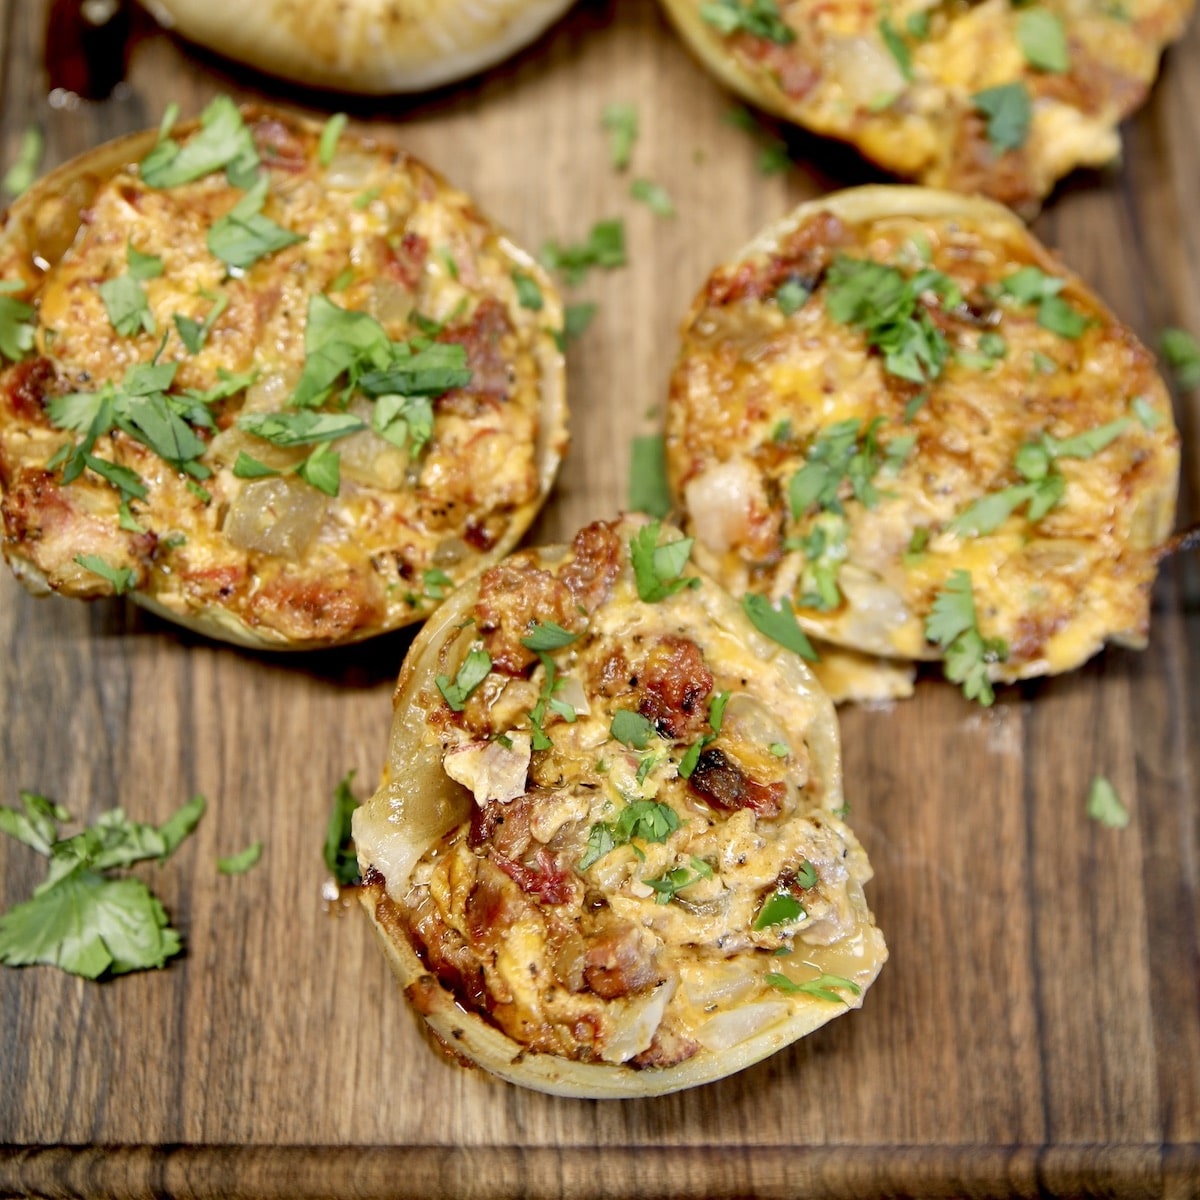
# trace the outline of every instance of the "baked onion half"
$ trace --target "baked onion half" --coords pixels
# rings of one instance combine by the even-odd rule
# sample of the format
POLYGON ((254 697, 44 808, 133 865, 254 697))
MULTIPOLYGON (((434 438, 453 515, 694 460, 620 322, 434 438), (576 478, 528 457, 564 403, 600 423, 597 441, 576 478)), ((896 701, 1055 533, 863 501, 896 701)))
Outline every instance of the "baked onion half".
POLYGON ((899 660, 940 659, 969 695, 991 703, 991 683, 1070 670, 1110 641, 1141 648, 1147 639, 1151 588, 1174 518, 1180 451, 1169 396, 1150 353, 1009 211, 994 202, 915 188, 866 187, 800 206, 710 276, 683 324, 666 417, 668 477, 700 564, 736 594, 750 591, 795 608, 799 622, 814 638, 864 654, 899 660))
POLYGON ((833 708, 798 655, 765 637, 723 589, 686 565, 690 541, 669 527, 630 518, 587 526, 569 546, 521 551, 457 590, 420 631, 399 675, 385 781, 354 818, 364 904, 405 993, 445 1048, 509 1081, 548 1092, 585 1098, 659 1095, 719 1078, 754 1063, 858 1004, 887 956, 862 891, 872 872, 860 844, 843 821, 839 741, 833 708))
POLYGON ((275 76, 308 85, 369 95, 427 90, 470 76, 512 55, 539 36, 570 7, 571 0, 327 0, 261 0, 249 6, 221 0, 141 0, 163 26, 200 45, 275 76))
POLYGON ((1163 48, 1183 33, 1193 0, 1135 0, 1128 4, 1076 4, 1058 0, 1030 6, 1004 0, 943 3, 903 0, 897 3, 814 0, 661 0, 674 24, 700 61, 727 86, 763 108, 812 131, 844 140, 885 169, 929 186, 988 195, 1010 205, 1034 209, 1058 179, 1079 166, 1102 166, 1120 156, 1119 122, 1142 103, 1155 78, 1163 48))
POLYGON ((0 298, 15 334, 0 342, 0 485, 5 558, 30 590, 87 598, 123 593, 164 617, 217 638, 259 648, 313 648, 355 641, 425 618, 449 588, 514 546, 546 497, 566 445, 561 301, 545 272, 434 172, 395 148, 267 109, 240 110, 222 96, 197 121, 170 132, 146 132, 100 147, 47 176, 13 205, 0 226, 0 298))

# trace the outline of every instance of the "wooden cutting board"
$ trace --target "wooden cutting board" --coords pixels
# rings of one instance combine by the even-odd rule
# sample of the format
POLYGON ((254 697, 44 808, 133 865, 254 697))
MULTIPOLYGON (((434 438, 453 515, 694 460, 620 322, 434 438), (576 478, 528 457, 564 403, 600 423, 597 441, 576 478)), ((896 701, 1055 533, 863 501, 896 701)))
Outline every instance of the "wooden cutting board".
MULTIPOLYGON (((93 985, 42 967, 0 972, 0 1194, 227 1197, 873 1196, 1080 1193, 1200 1196, 1200 591, 1194 559, 1169 563, 1157 586, 1152 644, 1144 654, 1110 651, 1073 676, 1007 689, 989 712, 932 677, 903 705, 842 712, 849 816, 878 872, 869 894, 893 956, 862 1009, 740 1076, 677 1096, 642 1102, 564 1102, 451 1068, 427 1048, 355 905, 324 901, 321 849, 332 787, 352 767, 363 794, 382 765, 393 681, 409 638, 400 634, 349 650, 294 658, 253 654, 191 638, 119 602, 34 601, 0 575, 0 804, 36 788, 85 817, 122 803, 135 818, 159 821, 196 791, 211 805, 196 834, 164 868, 145 871, 186 940, 187 954, 164 970, 93 985), (1083 811, 1090 779, 1108 776, 1134 814, 1124 832, 1096 825, 1083 811), (258 838, 266 845, 260 865, 242 877, 218 876, 214 861, 258 838)), ((757 169, 762 145, 725 119, 734 102, 685 53, 650 0, 582 5, 526 54, 477 81, 423 98, 352 102, 351 113, 444 171, 527 245, 582 237, 595 219, 625 216, 630 266, 591 277, 570 299, 597 302, 596 321, 568 353, 574 448, 534 537, 555 540, 624 503, 630 436, 657 428, 679 317, 711 267, 799 200, 875 176, 850 154, 796 133, 791 170, 766 177, 757 169), (636 102, 642 123, 632 171, 668 186, 679 215, 663 220, 628 198, 629 179, 609 167, 600 109, 611 101, 636 102)), ((1200 331, 1200 38, 1194 28, 1127 132, 1124 168, 1071 178, 1038 220, 1037 228, 1147 341, 1168 323, 1200 331)), ((170 99, 192 114, 215 92, 271 97, 319 114, 345 103, 250 76, 147 28, 133 46, 126 81, 109 100, 63 107, 48 102, 42 45, 48 0, 0 0, 0 162, 10 161, 29 122, 46 131, 49 166, 110 136, 155 123, 170 99)), ((27 897, 43 867, 28 849, 0 841, 0 905, 27 897)), ((1183 513, 1196 510, 1198 397, 1177 396, 1184 447, 1183 513)))

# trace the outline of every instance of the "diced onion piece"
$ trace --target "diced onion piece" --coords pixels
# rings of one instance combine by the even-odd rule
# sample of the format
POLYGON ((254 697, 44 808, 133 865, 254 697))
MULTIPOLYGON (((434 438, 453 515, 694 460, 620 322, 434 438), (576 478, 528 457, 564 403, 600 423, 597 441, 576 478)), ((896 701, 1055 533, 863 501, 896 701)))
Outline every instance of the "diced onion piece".
POLYGON ((680 971, 685 996, 691 1004, 698 1008, 706 1009, 712 1006, 724 1008, 748 996, 760 986, 759 980, 741 964, 732 962, 698 962, 681 964, 680 971))
POLYGON ((526 778, 531 758, 531 737, 528 733, 514 732, 508 735, 511 748, 498 741, 474 742, 451 748, 443 757, 443 768, 449 777, 471 790, 477 803, 483 805, 491 800, 507 803, 525 793, 526 778))
POLYGON ((771 1000, 738 1007, 730 1011, 718 1014, 697 1028, 695 1035, 697 1041, 708 1050, 715 1052, 724 1051, 747 1040, 772 1025, 786 1018, 790 1011, 790 1004, 781 1000, 771 1000))
POLYGON ((224 525, 224 533, 231 543, 240 548, 296 560, 303 556, 317 535, 327 504, 325 495, 298 479, 290 478, 266 478, 248 483, 230 506, 224 525))
POLYGON ((337 189, 356 190, 364 188, 371 179, 378 163, 377 157, 353 150, 337 150, 334 154, 325 173, 324 181, 329 187, 337 189))
POLYGON ((715 553, 723 553, 747 538, 752 507, 759 499, 765 504, 762 480, 756 468, 744 457, 738 457, 710 468, 690 481, 685 488, 685 503, 692 517, 696 533, 701 542, 715 553))
POLYGON ((857 36, 847 37, 834 36, 827 40, 821 54, 827 74, 835 78, 840 84, 850 105, 861 108, 868 107, 880 97, 894 94, 905 87, 906 81, 899 64, 882 42, 874 38, 857 36))
POLYGON ((628 1002, 623 1013, 614 1020, 615 1033, 605 1041, 599 1053, 606 1062, 617 1063, 625 1062, 649 1047, 660 1024, 666 1007, 676 990, 675 980, 667 980, 646 997, 628 1002))
POLYGON ((384 326, 389 328, 406 323, 415 305, 415 293, 397 280, 384 276, 379 276, 372 280, 368 309, 371 315, 384 326))
POLYGON ((571 676, 562 677, 561 685, 556 689, 555 697, 573 709, 578 716, 589 716, 591 711, 582 683, 578 678, 571 676))
MULTIPOLYGON (((410 457, 406 448, 393 445, 370 428, 338 440, 337 449, 341 457, 341 470, 343 477, 365 485, 396 492, 404 486, 410 457)), ((369 425, 372 413, 370 402, 361 400, 361 410, 358 402, 348 410, 369 425)))
POLYGON ((242 412, 277 412, 284 408, 295 386, 298 376, 296 371, 273 371, 260 375, 246 390, 242 412))

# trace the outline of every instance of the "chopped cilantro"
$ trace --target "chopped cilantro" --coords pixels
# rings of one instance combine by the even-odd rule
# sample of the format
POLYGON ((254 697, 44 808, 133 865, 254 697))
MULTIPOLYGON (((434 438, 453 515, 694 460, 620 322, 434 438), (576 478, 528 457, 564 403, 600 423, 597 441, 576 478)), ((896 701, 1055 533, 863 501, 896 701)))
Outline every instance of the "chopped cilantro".
POLYGON ((586 330, 595 316, 597 305, 591 301, 577 304, 564 306, 564 316, 563 339, 568 341, 581 336, 586 330))
POLYGON ((848 1003, 835 989, 847 991, 856 996, 861 994, 861 987, 850 979, 830 974, 823 974, 814 979, 798 983, 782 973, 768 973, 764 979, 769 985, 789 994, 805 994, 834 1003, 848 1003))
POLYGON ((793 164, 786 144, 781 140, 774 140, 761 149, 757 162, 757 168, 760 174, 768 177, 786 172, 793 164))
POLYGON ((782 19, 775 0, 706 0, 700 7, 700 17, 725 37, 741 32, 782 45, 788 45, 795 40, 796 34, 782 19))
POLYGON ((237 419, 238 427, 275 445, 287 447, 326 442, 352 434, 366 428, 362 420, 350 414, 306 411, 296 412, 253 412, 241 414, 237 419))
POLYGON ((579 635, 571 632, 554 622, 535 620, 529 635, 521 640, 523 646, 536 652, 550 651, 564 647, 577 640, 579 635))
POLYGON ((905 80, 911 82, 914 77, 909 49, 901 35, 892 24, 889 18, 885 16, 878 23, 879 32, 884 43, 899 67, 905 80))
POLYGON ((752 925, 753 930, 759 931, 774 925, 793 924, 804 919, 807 915, 802 903, 794 896, 788 892, 777 891, 768 897, 760 909, 752 925))
POLYGON ((594 224, 585 243, 563 246, 552 240, 544 244, 540 259, 547 269, 561 271, 570 287, 578 285, 592 268, 612 269, 626 264, 626 257, 624 223, 620 217, 594 224))
POLYGON ((633 147, 638 134, 638 113, 635 105, 624 103, 614 103, 604 106, 601 119, 602 125, 609 135, 609 155, 612 166, 617 170, 625 170, 630 163, 633 147))
POLYGON ((511 276, 520 306, 530 311, 540 311, 544 305, 544 299, 541 291, 535 279, 530 275, 522 271, 514 269, 511 276))
POLYGON ((431 401, 427 397, 386 394, 378 398, 372 417, 371 425, 373 430, 387 441, 401 448, 408 442, 412 456, 417 456, 432 437, 434 417, 431 401))
POLYGON ((336 786, 333 797, 333 805, 327 825, 323 853, 324 863, 340 887, 352 886, 361 882, 356 854, 352 837, 352 816, 359 803, 354 797, 351 788, 355 773, 351 769, 336 786))
POLYGON ((636 711, 624 709, 617 709, 612 718, 609 732, 618 741, 630 748, 638 750, 646 749, 649 739, 655 732, 653 723, 636 711))
POLYGON ((170 127, 165 115, 158 142, 142 162, 140 171, 143 181, 151 188, 171 188, 200 178, 223 168, 231 185, 241 188, 249 187, 257 175, 260 161, 253 139, 233 101, 228 96, 218 96, 205 108, 200 117, 201 129, 182 146, 169 137, 170 127))
POLYGON ((133 588, 135 581, 135 572, 127 567, 114 567, 98 555, 80 554, 75 557, 74 561, 87 570, 107 581, 112 587, 116 595, 121 595, 133 588))
POLYGON ((704 749, 715 740, 721 731, 724 711, 730 697, 729 691, 722 691, 709 700, 709 720, 710 732, 688 747, 680 761, 677 769, 680 777, 686 779, 690 778, 704 749))
POLYGON ((791 316, 801 308, 807 301, 812 292, 798 279, 793 277, 788 279, 776 290, 774 298, 780 310, 784 316, 791 316))
POLYGON ((1053 73, 1066 73, 1070 66, 1067 37, 1061 18, 1047 9, 1039 7, 1029 7, 1017 14, 1017 35, 1021 50, 1027 62, 1037 70, 1053 73))
POLYGON ((98 290, 110 322, 118 335, 132 338, 143 331, 150 334, 156 333, 156 324, 141 283, 129 273, 105 281, 99 285, 98 290))
POLYGON ((41 161, 44 148, 44 140, 41 130, 36 126, 30 125, 23 131, 16 157, 0 181, 0 190, 11 197, 16 197, 24 193, 34 183, 41 161))
POLYGON ((35 311, 33 307, 5 293, 21 289, 25 286, 19 281, 0 281, 0 357, 15 362, 25 358, 35 346, 35 311))
POLYGON ((339 494, 340 480, 340 456, 327 441, 318 444, 305 460, 296 469, 299 477, 321 492, 331 497, 335 497, 339 494))
POLYGON ((1039 305, 1037 319, 1040 326, 1062 337, 1073 340, 1078 339, 1089 326, 1095 323, 1093 319, 1082 314, 1060 296, 1052 295, 1043 299, 1039 305))
POLYGON ((1039 351, 1035 351, 1032 356, 1033 366, 1039 373, 1048 375, 1056 372, 1058 368, 1056 361, 1043 353, 1039 351))
POLYGON ((986 708, 994 702, 994 693, 988 674, 988 664, 1006 659, 1007 647, 1002 639, 984 639, 978 629, 970 573, 965 570, 955 570, 935 599, 925 626, 925 636, 931 642, 940 646, 944 650, 946 676, 953 682, 961 684, 966 698, 976 700, 986 708))
MULTIPOLYGON (((1182 329, 1170 327, 1162 331, 1159 342, 1160 351, 1173 373, 1176 382, 1179 388, 1189 390, 1200 386, 1200 345, 1192 334, 1182 329)), ((0 309, 0 332, 2 332, 3 313, 0 309)))
POLYGON ((776 609, 764 595, 748 593, 743 597, 742 606, 748 618, 760 633, 809 661, 819 661, 819 657, 813 648, 807 636, 799 626, 790 601, 785 596, 776 609))
POLYGON ((321 166, 328 168, 332 163, 338 142, 346 126, 348 119, 346 113, 340 112, 332 115, 327 121, 323 127, 318 146, 318 160, 321 166))
POLYGON ((178 333, 188 351, 193 354, 199 353, 207 340, 208 336, 216 322, 228 306, 230 297, 224 292, 215 295, 201 293, 214 302, 203 322, 199 322, 182 314, 174 314, 173 320, 178 333))
POLYGON ((615 822, 594 824, 589 833, 584 856, 578 864, 578 870, 582 871, 587 869, 618 846, 628 844, 636 838, 651 843, 663 843, 678 828, 680 823, 677 815, 669 806, 650 800, 637 799, 629 802, 621 812, 615 822))
POLYGON ((229 856, 219 857, 217 861, 217 871, 224 875, 237 875, 244 874, 255 866, 261 858, 263 847, 263 841, 259 840, 252 843, 240 852, 229 856))
POLYGON ((1028 304, 1040 301, 1061 291, 1065 284, 1064 279, 1044 273, 1040 268, 1031 265, 1021 268, 1001 281, 1000 286, 1001 291, 1019 302, 1028 304))
POLYGON ((240 450, 231 472, 236 478, 245 479, 253 479, 280 475, 280 471, 256 459, 244 451, 240 450))
POLYGON ((130 821, 119 807, 101 815, 94 824, 73 837, 59 838, 58 823, 70 819, 68 813, 52 801, 28 792, 21 793, 24 812, 0 808, 0 830, 18 839, 49 859, 48 875, 30 900, 17 904, 0 915, 0 961, 15 967, 43 963, 89 979, 162 966, 183 947, 178 932, 170 926, 164 909, 142 881, 132 877, 114 878, 108 872, 148 859, 166 860, 192 831, 205 810, 204 797, 196 796, 159 827, 130 821))
POLYGON ((630 557, 634 570, 639 599, 647 603, 656 603, 687 587, 699 587, 700 581, 696 576, 683 576, 682 572, 689 559, 694 538, 681 538, 658 547, 657 542, 661 526, 658 521, 650 521, 630 539, 630 557))
POLYGON ((474 645, 469 651, 459 668, 452 682, 447 675, 437 675, 435 682, 444 699, 454 712, 462 711, 467 699, 479 684, 490 674, 492 664, 490 656, 482 646, 474 645))
POLYGON ((657 878, 642 880, 645 884, 657 892, 656 904, 664 905, 676 898, 677 893, 702 879, 713 879, 713 868, 701 858, 690 856, 690 867, 678 867, 657 878))
POLYGON ((437 568, 432 568, 424 571, 422 575, 422 579, 425 589, 425 594, 432 600, 439 601, 443 599, 447 591, 455 586, 454 581, 447 573, 437 568))
POLYGON ((643 178, 633 180, 630 187, 630 194, 633 199, 645 204, 656 215, 663 217, 672 217, 677 213, 668 191, 662 185, 643 178))
POLYGON ((531 729, 531 744, 534 751, 542 751, 550 749, 554 745, 544 729, 547 707, 570 724, 578 718, 575 709, 554 697, 554 693, 561 687, 563 680, 558 676, 556 665, 552 657, 546 651, 536 651, 544 669, 544 682, 534 707, 529 714, 531 729))
POLYGON ((1110 781, 1099 775, 1090 784, 1087 801, 1087 815, 1092 819, 1111 828, 1124 829, 1130 822, 1130 815, 1110 781))
POLYGON ((655 517, 664 517, 671 510, 672 504, 667 478, 663 434, 635 436, 631 443, 631 458, 628 491, 628 503, 630 511, 642 512, 655 517))
POLYGON ((929 36, 930 28, 930 14, 928 10, 919 10, 909 15, 905 23, 906 31, 911 38, 918 41, 924 40, 929 36))
POLYGON ((774 757, 782 759, 788 757, 790 753, 790 749, 787 744, 780 742, 773 742, 768 747, 769 751, 774 757))
POLYGON ((1131 406, 1135 416, 1143 427, 1148 430, 1153 430, 1161 424, 1162 416, 1145 397, 1139 395, 1133 399, 1131 406))
POLYGON ((985 116, 988 141, 998 154, 1017 149, 1024 145, 1027 139, 1032 117, 1032 101, 1026 85, 1020 81, 988 88, 974 94, 972 98, 976 109, 985 116))
POLYGON ((207 246, 214 256, 231 266, 246 269, 262 258, 306 239, 306 235, 295 233, 281 226, 262 215, 269 184, 268 178, 264 174, 229 212, 214 223, 207 234, 207 246))

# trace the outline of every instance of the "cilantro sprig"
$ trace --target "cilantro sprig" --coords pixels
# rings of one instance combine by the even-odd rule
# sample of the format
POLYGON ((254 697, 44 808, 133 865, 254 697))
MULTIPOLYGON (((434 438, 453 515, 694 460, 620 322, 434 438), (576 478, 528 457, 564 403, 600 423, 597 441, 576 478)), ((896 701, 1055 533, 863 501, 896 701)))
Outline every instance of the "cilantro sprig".
POLYGON ((682 575, 689 560, 694 538, 681 538, 661 546, 657 545, 661 527, 657 520, 644 524, 630 540, 630 558, 634 569, 636 585, 640 600, 647 603, 655 603, 665 599, 688 587, 699 587, 699 577, 682 575))
POLYGON ((109 873, 152 858, 164 862, 194 829, 205 809, 204 797, 196 796, 159 827, 129 820, 119 807, 103 814, 89 827, 70 838, 60 838, 58 823, 71 820, 66 810, 51 800, 31 792, 21 792, 22 810, 0 808, 0 829, 49 859, 47 876, 29 899, 0 914, 0 962, 13 966, 48 964, 89 979, 162 966, 183 948, 179 933, 170 926, 165 910, 141 879, 113 876, 109 873))
POLYGON ((989 664, 1007 659, 1008 645, 1000 638, 984 639, 978 628, 970 572, 961 569, 953 572, 935 599, 925 626, 925 638, 943 649, 945 675, 953 682, 961 684, 965 696, 988 708, 994 701, 994 692, 988 674, 989 664))
POLYGON ((1012 83, 990 87, 974 94, 972 100, 976 110, 986 118, 986 137, 997 155, 1021 148, 1028 138, 1033 112, 1032 98, 1024 81, 1017 81, 1012 83))
POLYGON ((201 113, 199 131, 182 145, 169 136, 172 121, 167 117, 178 112, 177 107, 167 110, 157 143, 140 165, 141 177, 148 186, 158 189, 175 187, 223 169, 230 184, 241 189, 251 186, 257 177, 260 160, 251 135, 233 101, 228 96, 217 96, 201 113))
POLYGON ((778 607, 774 607, 766 596, 748 592, 743 598, 742 607, 748 618, 760 633, 809 661, 819 661, 819 657, 805 633, 799 626, 790 601, 785 596, 778 607))
POLYGON ((614 822, 600 822, 593 825, 590 831, 584 856, 578 864, 578 869, 583 872, 618 846, 629 844, 637 840, 653 843, 662 843, 681 825, 678 816, 668 805, 650 800, 639 799, 628 802, 614 822))
POLYGON ((24 290, 25 285, 19 280, 0 280, 0 358, 15 362, 24 358, 34 349, 36 327, 34 322, 35 311, 32 306, 14 297, 10 293, 24 290))
POLYGON ((662 434, 634 436, 631 443, 628 494, 628 503, 630 511, 643 512, 654 517, 665 517, 671 509, 672 504, 666 470, 664 438, 662 434))
POLYGON ((638 136, 638 112, 636 106, 626 103, 610 103, 602 110, 601 125, 609 133, 609 158, 614 169, 621 171, 627 168, 631 160, 633 146, 638 136))
POLYGON ((359 803, 350 789, 356 772, 351 769, 337 784, 334 792, 333 803, 326 829, 323 857, 326 866, 340 886, 346 887, 355 885, 361 882, 356 852, 352 837, 352 816, 359 803))
POLYGON ((207 246, 213 255, 230 266, 241 269, 247 269, 262 258, 305 240, 306 236, 285 228, 263 215, 269 184, 268 176, 263 175, 229 211, 212 225, 207 234, 207 246))
POLYGON ((822 974, 814 979, 798 982, 783 974, 773 972, 766 975, 765 980, 770 986, 789 994, 804 994, 833 1003, 847 1003, 839 991, 846 991, 855 996, 861 995, 861 987, 851 979, 831 974, 822 974))
POLYGON ((678 765, 678 773, 681 778, 689 779, 696 767, 703 750, 719 736, 722 727, 724 710, 730 698, 730 692, 723 691, 710 698, 709 707, 709 724, 710 732, 688 747, 678 765))
POLYGON ((492 661, 487 651, 480 645, 473 645, 461 664, 453 680, 443 674, 437 675, 435 681, 436 685, 449 706, 455 712, 462 711, 470 694, 489 676, 492 666, 492 661))
POLYGON ((690 867, 679 866, 659 877, 646 879, 642 881, 657 893, 655 899, 657 904, 665 905, 676 899, 679 892, 702 879, 712 879, 714 875, 712 867, 702 859, 695 856, 689 856, 690 867))
POLYGON ((594 223, 585 242, 565 245, 551 239, 544 244, 540 257, 543 265, 548 269, 562 272, 568 286, 576 286, 583 281, 588 271, 594 268, 613 269, 626 265, 625 228, 621 217, 594 223))
POLYGON ((708 0, 700 6, 700 17, 725 37, 741 32, 782 45, 788 45, 796 39, 796 33, 783 21, 776 0, 708 0))

